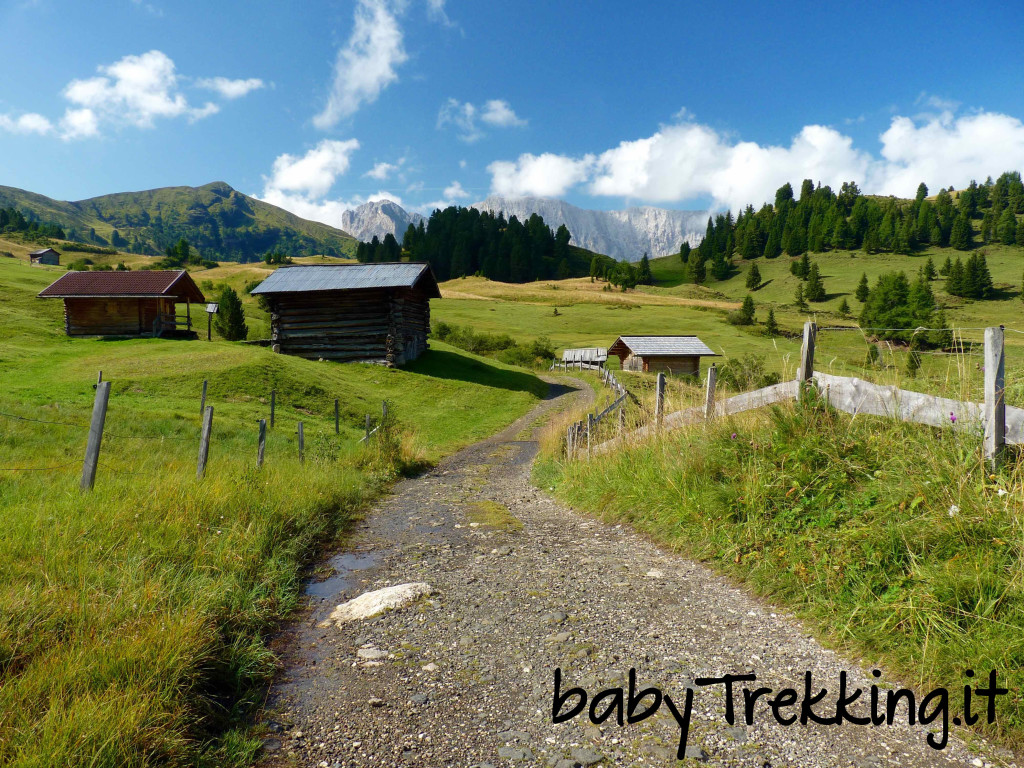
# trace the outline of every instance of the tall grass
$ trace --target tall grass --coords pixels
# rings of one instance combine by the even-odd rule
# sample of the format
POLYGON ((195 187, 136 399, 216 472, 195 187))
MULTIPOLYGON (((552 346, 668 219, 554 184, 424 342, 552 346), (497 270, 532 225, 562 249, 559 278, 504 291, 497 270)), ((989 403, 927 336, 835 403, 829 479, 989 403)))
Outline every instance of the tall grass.
POLYGON ((1001 470, 991 474, 981 456, 979 435, 970 430, 942 430, 871 417, 852 418, 813 402, 773 407, 631 443, 613 454, 565 462, 553 431, 545 442, 545 456, 536 469, 538 484, 556 487, 561 498, 613 521, 626 521, 691 557, 704 560, 750 584, 757 591, 795 609, 835 643, 885 664, 914 684, 954 688, 965 682, 964 671, 995 669, 1012 694, 1000 702, 997 724, 988 731, 1016 747, 1024 743, 1024 632, 1024 524, 1024 467, 1013 451, 1001 470))

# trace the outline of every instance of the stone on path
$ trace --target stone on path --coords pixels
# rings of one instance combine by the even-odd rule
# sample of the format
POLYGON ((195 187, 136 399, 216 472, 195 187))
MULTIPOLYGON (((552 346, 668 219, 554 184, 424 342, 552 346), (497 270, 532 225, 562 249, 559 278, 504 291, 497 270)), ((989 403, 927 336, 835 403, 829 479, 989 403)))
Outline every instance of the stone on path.
POLYGON ((349 621, 365 619, 375 616, 387 610, 403 607, 420 597, 431 593, 432 589, 428 583, 419 582, 392 586, 365 593, 338 606, 325 621, 321 622, 319 626, 324 627, 349 621))

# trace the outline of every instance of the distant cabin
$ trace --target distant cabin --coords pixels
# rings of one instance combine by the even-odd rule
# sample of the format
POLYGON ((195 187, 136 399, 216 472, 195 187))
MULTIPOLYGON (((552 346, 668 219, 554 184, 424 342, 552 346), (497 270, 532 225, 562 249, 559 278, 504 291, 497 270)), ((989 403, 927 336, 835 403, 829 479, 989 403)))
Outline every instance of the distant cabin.
POLYGON ((48 248, 35 251, 29 253, 30 263, 33 265, 50 265, 59 266, 60 253, 52 248, 48 248))
POLYGON ((144 270, 140 271, 98 271, 68 272, 40 293, 39 298, 56 298, 64 300, 66 333, 70 336, 145 336, 192 335, 191 303, 205 303, 204 295, 185 270, 171 271, 144 270), (182 303, 186 305, 184 316, 176 315, 176 305, 182 303))
POLYGON ((346 362, 360 361, 396 365, 415 360, 426 350, 430 323, 429 300, 441 297, 436 280, 428 264, 403 262, 289 266, 277 270, 250 293, 266 298, 271 314, 271 338, 273 351, 313 359, 325 359, 346 362))
POLYGON ((701 356, 718 356, 696 336, 620 336, 608 349, 609 353, 619 357, 622 369, 629 371, 660 372, 679 375, 698 375, 701 356))

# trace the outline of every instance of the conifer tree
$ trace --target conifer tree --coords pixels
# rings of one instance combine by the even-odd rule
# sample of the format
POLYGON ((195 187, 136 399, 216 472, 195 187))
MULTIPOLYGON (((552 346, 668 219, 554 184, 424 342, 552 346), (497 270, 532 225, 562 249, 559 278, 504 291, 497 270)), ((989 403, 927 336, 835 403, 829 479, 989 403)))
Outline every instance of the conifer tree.
POLYGON ((760 286, 762 281, 760 273, 756 263, 752 263, 746 279, 746 287, 751 290, 757 290, 760 286))
POLYGON ((722 281, 728 279, 730 275, 731 267, 730 263, 723 254, 717 254, 712 263, 712 273, 716 280, 722 281))
POLYGON ((951 257, 947 256, 942 266, 939 270, 939 274, 944 277, 948 276, 952 267, 951 257))
POLYGON ((777 257, 782 253, 781 242, 781 236, 778 231, 774 226, 770 232, 764 250, 764 254, 765 258, 772 259, 777 257))
POLYGON ((936 271, 931 257, 928 257, 922 271, 925 279, 930 281, 936 279, 936 271))
POLYGON ((230 287, 226 286, 221 293, 219 300, 219 310, 214 319, 214 325, 218 333, 229 342, 247 339, 248 329, 245 322, 244 312, 238 294, 230 287))
POLYGON ((867 301, 870 291, 866 271, 862 276, 855 291, 855 298, 862 303, 867 301))
POLYGON ((1024 218, 1021 218, 1019 222, 1017 223, 1015 239, 1016 245, 1020 246, 1024 246, 1024 218))
POLYGON ((804 297, 807 301, 818 302, 823 301, 826 297, 826 292, 817 263, 810 264, 804 292, 804 297))
POLYGON ((772 308, 769 309, 765 324, 765 330, 766 334, 773 337, 779 334, 779 328, 772 308))
POLYGON ((950 234, 949 244, 954 248, 962 251, 969 250, 971 246, 971 228, 969 219, 967 213, 963 211, 958 215, 954 222, 950 234))
POLYGON ((653 280, 648 256, 645 251, 639 264, 637 275, 637 283, 643 285, 649 285, 653 283, 653 280))
POLYGON ((745 298, 740 311, 741 315, 744 319, 746 324, 752 324, 755 320, 755 304, 751 296, 748 294, 745 298))
POLYGON ((794 304, 800 311, 805 311, 809 308, 805 300, 804 293, 803 284, 801 283, 797 285, 794 300, 794 304))
POLYGON ((706 267, 703 258, 698 250, 691 255, 690 262, 690 277, 695 284, 703 284, 706 280, 706 267))
POLYGON ((839 305, 838 310, 841 316, 846 317, 850 315, 851 311, 848 303, 846 298, 844 297, 839 305))
POLYGON ((684 241, 681 246, 679 253, 680 259, 684 264, 688 262, 691 251, 691 247, 688 242, 684 241))
POLYGON ((1002 214, 999 220, 998 227, 998 234, 1000 242, 1006 245, 1014 245, 1016 241, 1017 222, 1013 212, 1007 208, 1002 214))

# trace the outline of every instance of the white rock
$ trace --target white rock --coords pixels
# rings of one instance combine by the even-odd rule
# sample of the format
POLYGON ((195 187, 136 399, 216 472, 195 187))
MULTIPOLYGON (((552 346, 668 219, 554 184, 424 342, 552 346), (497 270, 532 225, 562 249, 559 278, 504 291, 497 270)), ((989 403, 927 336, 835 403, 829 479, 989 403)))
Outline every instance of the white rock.
POLYGON ((344 622, 369 618, 378 615, 386 610, 399 608, 409 604, 421 596, 430 594, 432 589, 428 583, 419 582, 391 586, 365 593, 336 607, 327 620, 320 623, 321 627, 329 626, 333 623, 339 624, 344 622))
POLYGON ((664 578, 664 573, 657 569, 653 569, 646 572, 646 577, 654 579, 659 579, 664 578))

